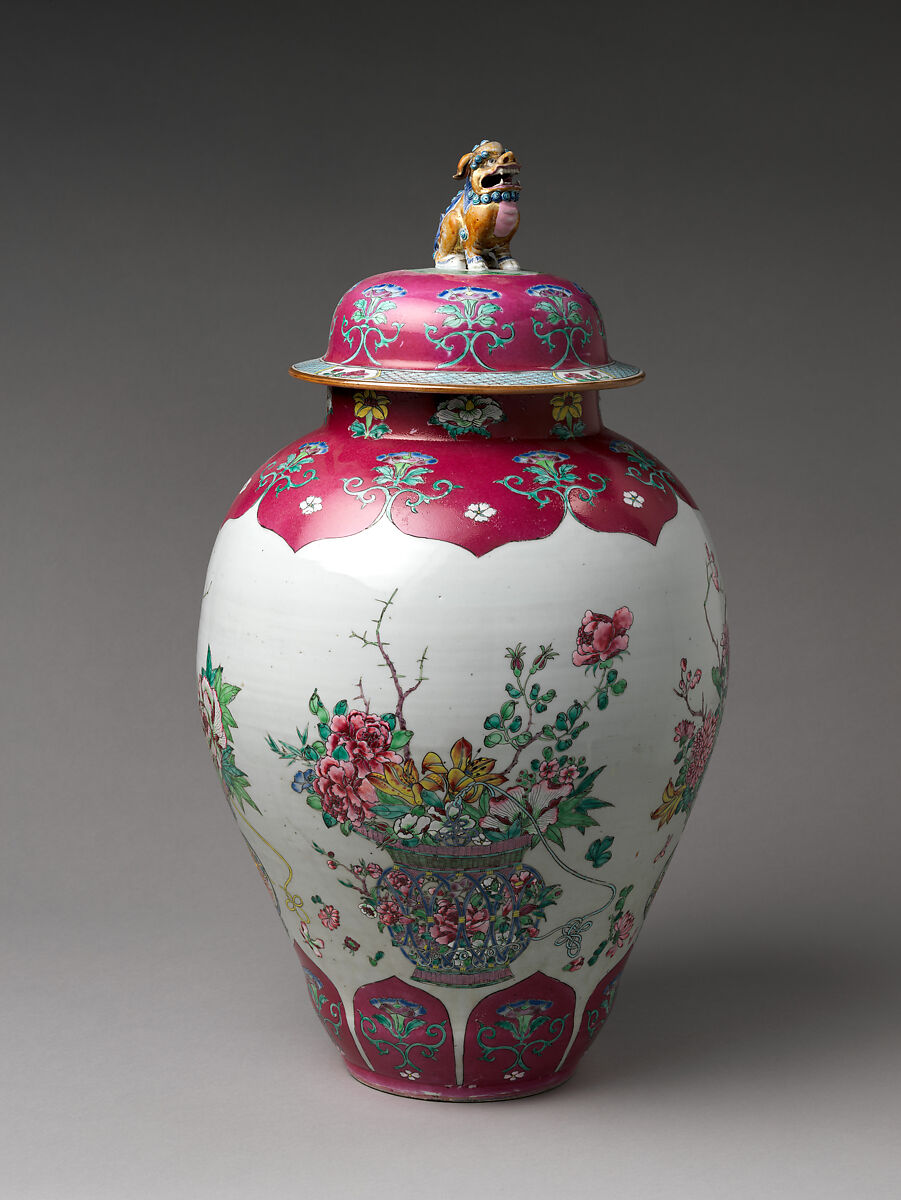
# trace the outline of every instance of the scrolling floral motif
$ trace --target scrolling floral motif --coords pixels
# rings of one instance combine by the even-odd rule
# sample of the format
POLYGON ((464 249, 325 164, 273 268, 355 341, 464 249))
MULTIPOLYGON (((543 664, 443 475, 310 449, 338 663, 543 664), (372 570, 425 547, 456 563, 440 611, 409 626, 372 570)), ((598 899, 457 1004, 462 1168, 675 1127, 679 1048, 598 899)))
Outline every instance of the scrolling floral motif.
POLYGON ((648 454, 630 442, 623 440, 615 440, 610 443, 610 449, 614 452, 626 455, 631 465, 626 470, 626 475, 639 481, 645 485, 669 492, 678 499, 679 493, 674 486, 672 473, 648 454))
POLYGON ((427 1011, 424 1006, 394 997, 375 997, 369 1003, 378 1011, 373 1015, 361 1015, 360 1030, 380 1056, 388 1055, 393 1049, 399 1056, 399 1061, 393 1064, 398 1073, 415 1078, 415 1069, 422 1064, 413 1061, 410 1056, 416 1051, 422 1059, 432 1059, 447 1040, 447 1020, 428 1024, 423 1019, 427 1011), (414 1034, 418 1035, 418 1041, 411 1040, 414 1034))
POLYGON ((583 365, 589 365, 576 348, 576 340, 583 350, 589 345, 591 336, 591 322, 578 301, 571 299, 573 293, 568 289, 557 285, 541 284, 527 289, 527 295, 539 298, 534 310, 542 316, 532 315, 532 329, 539 341, 546 346, 551 354, 557 353, 562 345, 562 353, 549 369, 553 370, 560 367, 571 354, 583 365))
POLYGON ((260 499, 268 494, 271 489, 276 497, 286 490, 302 488, 318 478, 313 462, 315 457, 326 453, 329 447, 327 443, 319 441, 303 444, 281 462, 276 462, 278 455, 263 467, 259 477, 258 489, 263 489, 260 499))
POLYGON ((603 1026, 610 1014, 614 1001, 619 982, 619 976, 610 982, 604 990, 597 1005, 586 1012, 586 1027, 589 1040, 593 1040, 603 1026))
POLYGON ((569 1013, 553 1018, 548 1014, 554 1005, 554 1001, 541 999, 524 999, 500 1006, 496 1011, 501 1019, 493 1024, 481 1024, 476 1039, 482 1051, 481 1060, 494 1063, 498 1054, 506 1052, 512 1055, 505 1079, 519 1078, 531 1069, 524 1060, 525 1053, 540 1055, 560 1039, 569 1019, 569 1013), (503 1041, 504 1033, 511 1035, 509 1040, 503 1041))
POLYGON ((351 321, 346 315, 342 318, 341 329, 342 336, 350 351, 343 363, 353 362, 362 352, 374 365, 378 365, 373 353, 397 341, 404 322, 393 322, 393 334, 387 334, 388 313, 397 308, 394 299, 406 295, 406 289, 396 284, 387 283, 364 289, 355 302, 351 321))
POLYGON ((456 366, 469 356, 480 366, 487 370, 489 365, 478 355, 488 354, 511 341, 515 335, 514 327, 508 323, 498 329, 494 313, 501 313, 501 306, 493 302, 501 298, 500 292, 486 287, 468 285, 442 290, 437 298, 446 301, 435 310, 445 315, 441 328, 449 331, 438 337, 438 326, 424 325, 424 332, 429 341, 450 354, 459 348, 457 356, 445 363, 439 364, 439 369, 456 366), (482 342, 477 351, 476 342, 482 342))
POLYGON ((361 477, 343 479, 343 487, 346 494, 357 497, 364 506, 381 499, 383 507, 381 515, 390 514, 395 503, 402 495, 404 504, 413 512, 417 512, 420 504, 427 504, 445 498, 454 490, 463 487, 446 479, 433 480, 430 485, 434 494, 428 495, 424 489, 426 476, 432 474, 431 468, 438 460, 431 455, 411 451, 382 454, 376 457, 379 465, 374 469, 372 485, 365 485, 361 477))
POLYGON ((605 490, 608 480, 597 473, 589 473, 587 479, 593 486, 579 480, 576 467, 569 461, 569 455, 562 452, 539 450, 515 456, 513 462, 523 465, 532 477, 531 489, 522 475, 509 475, 495 482, 502 484, 511 491, 535 501, 542 508, 555 496, 562 498, 565 512, 572 513, 571 498, 594 505, 596 497, 605 490))
POLYGON ((322 981, 309 968, 304 968, 308 989, 313 1006, 323 1025, 328 1026, 328 1031, 337 1042, 343 1022, 340 1007, 335 1001, 329 1001, 324 992, 322 981))

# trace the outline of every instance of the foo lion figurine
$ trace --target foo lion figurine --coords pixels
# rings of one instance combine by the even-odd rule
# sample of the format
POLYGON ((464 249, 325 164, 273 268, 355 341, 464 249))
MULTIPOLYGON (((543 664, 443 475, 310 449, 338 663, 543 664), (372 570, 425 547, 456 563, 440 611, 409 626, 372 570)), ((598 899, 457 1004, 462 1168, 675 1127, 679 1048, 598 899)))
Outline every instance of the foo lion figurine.
POLYGON ((436 268, 453 272, 484 272, 494 268, 510 273, 521 269, 510 253, 510 242, 519 225, 519 165, 512 151, 506 150, 498 141, 482 141, 460 159, 454 179, 464 179, 463 186, 442 216, 435 239, 434 258, 436 268))

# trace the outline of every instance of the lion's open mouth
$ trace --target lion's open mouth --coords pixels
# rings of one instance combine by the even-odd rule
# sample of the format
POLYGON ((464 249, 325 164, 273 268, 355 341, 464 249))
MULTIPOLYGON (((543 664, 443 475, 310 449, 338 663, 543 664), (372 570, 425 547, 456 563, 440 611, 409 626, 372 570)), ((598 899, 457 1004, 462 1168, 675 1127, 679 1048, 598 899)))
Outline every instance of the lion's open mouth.
POLYGON ((480 190, 489 192, 500 189, 507 190, 514 189, 519 190, 520 186, 518 181, 519 173, 519 166, 510 164, 498 167, 494 170, 481 176, 477 184, 480 190))

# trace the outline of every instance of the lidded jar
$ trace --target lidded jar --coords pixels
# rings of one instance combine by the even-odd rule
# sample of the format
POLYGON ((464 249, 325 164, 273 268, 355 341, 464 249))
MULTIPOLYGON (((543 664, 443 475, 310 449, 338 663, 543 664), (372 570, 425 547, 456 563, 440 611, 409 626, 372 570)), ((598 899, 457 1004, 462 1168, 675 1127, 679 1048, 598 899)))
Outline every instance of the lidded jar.
POLYGON ((643 372, 610 358, 602 315, 592 297, 573 281, 520 269, 508 245, 518 222, 518 163, 499 143, 483 142, 460 161, 464 186, 445 212, 435 242, 440 268, 388 271, 356 283, 337 304, 324 356, 295 364, 293 374, 329 386, 328 419, 269 458, 239 491, 216 541, 203 591, 197 686, 205 733, 232 813, 297 953, 314 1009, 355 1078, 383 1090, 417 1097, 470 1100, 533 1094, 565 1081, 606 1020, 622 973, 695 800, 722 718, 729 662, 724 593, 710 538, 689 492, 653 454, 602 425, 600 392, 640 381, 643 372))

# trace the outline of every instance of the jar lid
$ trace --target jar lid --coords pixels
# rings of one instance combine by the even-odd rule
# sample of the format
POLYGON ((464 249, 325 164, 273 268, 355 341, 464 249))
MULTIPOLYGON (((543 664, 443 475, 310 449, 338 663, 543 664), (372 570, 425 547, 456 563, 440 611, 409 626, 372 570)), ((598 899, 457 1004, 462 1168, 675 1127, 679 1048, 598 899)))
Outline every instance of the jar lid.
POLYGON ((499 142, 483 141, 460 159, 455 177, 464 183, 440 219, 434 249, 435 268, 395 270, 363 279, 343 295, 333 315, 325 355, 293 364, 293 375, 318 383, 377 383, 382 389, 446 392, 589 390, 630 385, 645 377, 640 369, 610 357, 603 318, 593 297, 576 283, 553 275, 522 270, 510 252, 510 242, 519 225, 519 163, 499 142))

